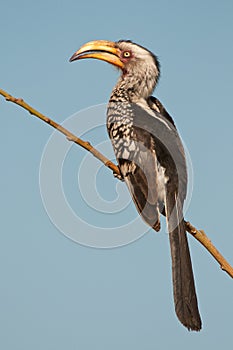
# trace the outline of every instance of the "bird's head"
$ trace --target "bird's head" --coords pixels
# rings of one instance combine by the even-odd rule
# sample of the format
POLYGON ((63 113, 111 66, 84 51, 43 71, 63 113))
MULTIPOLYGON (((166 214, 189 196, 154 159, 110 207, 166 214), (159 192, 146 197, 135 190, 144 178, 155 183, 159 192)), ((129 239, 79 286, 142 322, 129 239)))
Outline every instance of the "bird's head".
POLYGON ((141 97, 147 98, 152 92, 158 80, 160 72, 160 68, 158 60, 155 55, 145 48, 128 40, 122 40, 115 42, 100 40, 96 41, 92 41, 85 44, 77 51, 73 55, 70 59, 71 62, 77 60, 87 58, 93 58, 105 61, 113 65, 122 70, 122 75, 119 83, 124 85, 125 89, 129 89, 141 97))

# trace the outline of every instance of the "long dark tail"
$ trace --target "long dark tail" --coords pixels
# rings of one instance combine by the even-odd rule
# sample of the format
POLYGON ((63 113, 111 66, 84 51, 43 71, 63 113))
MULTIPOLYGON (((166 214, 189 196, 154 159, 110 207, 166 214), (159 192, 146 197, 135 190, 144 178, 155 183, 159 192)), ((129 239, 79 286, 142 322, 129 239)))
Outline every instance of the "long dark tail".
POLYGON ((197 298, 195 288, 194 279, 190 255, 183 216, 183 212, 182 205, 179 199, 175 197, 174 193, 167 193, 166 198, 166 212, 169 234, 171 253, 172 265, 173 292, 174 296, 175 310, 178 318, 182 324, 190 330, 199 331, 201 328, 201 320, 198 308, 197 298))

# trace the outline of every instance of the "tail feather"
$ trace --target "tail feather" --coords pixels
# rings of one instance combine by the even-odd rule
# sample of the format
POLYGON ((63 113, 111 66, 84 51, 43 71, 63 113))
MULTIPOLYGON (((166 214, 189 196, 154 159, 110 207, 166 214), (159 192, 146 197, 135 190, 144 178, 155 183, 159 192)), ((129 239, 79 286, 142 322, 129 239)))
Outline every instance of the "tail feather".
POLYGON ((177 199, 174 193, 167 193, 166 198, 166 213, 169 235, 171 252, 172 262, 172 269, 173 289, 175 309, 177 316, 181 323, 190 330, 199 331, 201 328, 201 320, 198 308, 197 296, 196 295, 194 279, 190 254, 188 244, 183 216, 183 211, 181 202, 178 197, 177 199))

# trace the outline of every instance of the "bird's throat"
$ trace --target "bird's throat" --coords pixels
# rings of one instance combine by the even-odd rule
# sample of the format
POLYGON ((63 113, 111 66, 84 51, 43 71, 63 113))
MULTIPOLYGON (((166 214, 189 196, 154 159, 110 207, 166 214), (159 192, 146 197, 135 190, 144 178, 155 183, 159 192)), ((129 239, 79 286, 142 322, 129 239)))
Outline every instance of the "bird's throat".
POLYGON ((128 100, 133 102, 135 99, 139 99, 143 98, 146 100, 152 93, 156 85, 157 81, 157 79, 155 75, 149 74, 149 72, 148 71, 145 75, 139 74, 132 74, 128 72, 124 71, 120 78, 119 79, 117 84, 113 91, 115 93, 118 91, 124 91, 124 94, 127 99, 128 100))

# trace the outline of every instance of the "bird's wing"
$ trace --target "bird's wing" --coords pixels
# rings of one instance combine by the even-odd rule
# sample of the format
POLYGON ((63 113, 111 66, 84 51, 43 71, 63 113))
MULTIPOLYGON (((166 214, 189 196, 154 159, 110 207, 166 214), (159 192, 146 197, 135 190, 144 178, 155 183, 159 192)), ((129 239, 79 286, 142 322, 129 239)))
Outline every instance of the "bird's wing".
POLYGON ((173 191, 178 193, 183 203, 186 196, 187 186, 187 170, 184 149, 182 143, 172 119, 164 108, 160 108, 161 112, 149 105, 147 107, 136 104, 133 104, 134 118, 134 127, 135 127, 144 131, 144 135, 149 135, 152 137, 157 159, 159 163, 165 170, 165 175, 174 186, 173 191))
MULTIPOLYGON (((158 187, 158 174, 157 161, 153 139, 147 132, 140 128, 134 127, 133 134, 133 140, 131 140, 131 147, 127 148, 132 150, 127 153, 127 159, 126 157, 118 158, 119 167, 126 183, 129 189, 137 209, 144 220, 153 228, 157 231, 160 229, 158 202, 159 198, 158 187)), ((126 155, 124 151, 122 155, 126 155)))
POLYGON ((147 101, 149 106, 152 110, 157 111, 159 114, 160 112, 161 117, 164 118, 170 122, 175 128, 175 124, 173 119, 167 111, 163 105, 158 99, 159 98, 153 97, 155 96, 150 96, 147 101))

